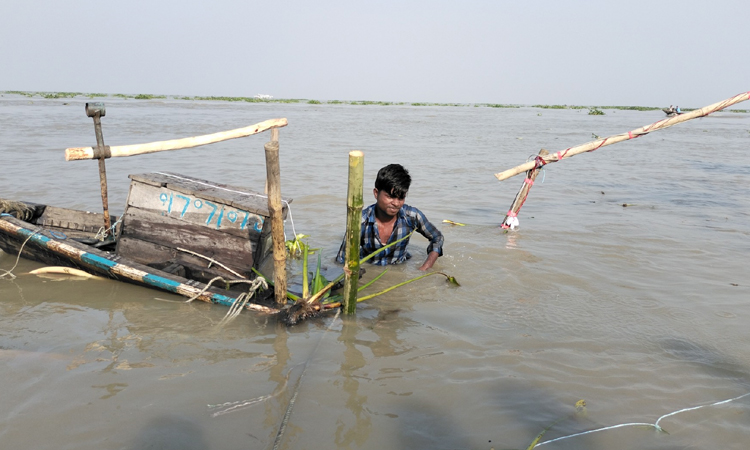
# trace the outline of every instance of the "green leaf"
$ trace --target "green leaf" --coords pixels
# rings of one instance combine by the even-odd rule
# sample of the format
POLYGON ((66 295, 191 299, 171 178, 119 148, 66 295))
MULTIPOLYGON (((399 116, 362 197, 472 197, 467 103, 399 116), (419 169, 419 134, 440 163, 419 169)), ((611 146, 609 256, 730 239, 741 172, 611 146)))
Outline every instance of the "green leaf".
POLYGON ((442 275, 446 277, 447 281, 457 286, 460 286, 454 277, 453 277, 441 272, 431 272, 426 274, 425 274, 392 286, 377 293, 361 297, 357 301, 359 302, 367 300, 383 294, 397 288, 413 282, 429 276, 436 275, 442 275))
MULTIPOLYGON (((318 257, 318 261, 316 271, 314 276, 313 281, 312 293, 315 294, 322 290, 329 282, 321 273, 321 257, 319 253, 318 257)), ((326 292, 322 298, 327 298, 330 294, 330 292, 326 292)))

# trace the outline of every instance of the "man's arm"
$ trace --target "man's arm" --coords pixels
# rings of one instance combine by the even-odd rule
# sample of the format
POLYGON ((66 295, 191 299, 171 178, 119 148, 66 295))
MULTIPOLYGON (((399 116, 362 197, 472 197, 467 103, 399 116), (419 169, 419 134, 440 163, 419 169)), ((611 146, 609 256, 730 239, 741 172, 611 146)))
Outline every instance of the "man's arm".
POLYGON ((440 255, 437 251, 433 251, 428 254, 428 255, 427 259, 419 269, 421 271, 426 271, 430 269, 434 264, 437 260, 440 255))
POLYGON ((430 241, 427 250, 428 255, 426 260, 419 270, 425 271, 430 269, 434 264, 438 258, 443 253, 442 249, 444 240, 442 233, 432 224, 420 210, 412 207, 413 213, 417 223, 416 230, 418 232, 430 241))

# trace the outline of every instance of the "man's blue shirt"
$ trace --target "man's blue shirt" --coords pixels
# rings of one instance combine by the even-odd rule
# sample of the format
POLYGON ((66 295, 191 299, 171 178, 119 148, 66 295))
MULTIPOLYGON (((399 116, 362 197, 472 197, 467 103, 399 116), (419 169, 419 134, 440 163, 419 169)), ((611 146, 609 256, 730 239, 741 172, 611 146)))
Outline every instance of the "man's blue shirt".
MULTIPOLYGON (((427 238, 430 242, 427 248, 427 254, 435 250, 442 256, 443 252, 442 248, 444 239, 442 234, 425 216, 419 209, 404 204, 397 214, 397 219, 391 235, 384 244, 380 237, 376 221, 375 213, 376 203, 362 210, 362 224, 360 244, 360 259, 389 243, 395 242, 415 230, 427 238)), ((410 239, 406 239, 374 256, 369 262, 376 265, 399 264, 412 257, 406 249, 410 239)), ((346 243, 345 238, 335 259, 342 265, 345 261, 345 251, 346 243)))

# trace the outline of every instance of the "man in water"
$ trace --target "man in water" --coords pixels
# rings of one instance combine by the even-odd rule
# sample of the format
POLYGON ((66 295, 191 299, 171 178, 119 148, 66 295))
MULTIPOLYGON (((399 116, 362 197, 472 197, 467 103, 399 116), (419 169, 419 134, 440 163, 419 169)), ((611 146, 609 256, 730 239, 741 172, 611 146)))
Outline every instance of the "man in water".
MULTIPOLYGON (((380 169, 375 182, 374 195, 377 202, 362 210, 362 224, 360 242, 360 259, 390 243, 397 241, 415 230, 427 238, 430 242, 427 248, 427 258, 419 269, 425 271, 431 268, 442 253, 443 235, 425 216, 421 211, 404 203, 411 181, 410 173, 399 164, 391 164, 380 169)), ((397 244, 379 253, 369 260, 373 264, 380 265, 399 264, 412 257, 407 250, 409 239, 405 239, 397 244)), ((346 238, 344 240, 336 258, 339 263, 345 263, 346 238)))

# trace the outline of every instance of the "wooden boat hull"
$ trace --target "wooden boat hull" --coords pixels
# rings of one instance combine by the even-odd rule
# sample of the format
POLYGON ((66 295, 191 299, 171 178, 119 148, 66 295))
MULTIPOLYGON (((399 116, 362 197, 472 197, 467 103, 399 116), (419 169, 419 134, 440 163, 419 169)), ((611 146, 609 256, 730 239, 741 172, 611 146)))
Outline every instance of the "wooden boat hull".
MULTIPOLYGON (((21 257, 51 265, 70 267, 82 270, 88 273, 116 280, 123 281, 188 297, 195 297, 199 300, 230 306, 235 302, 241 292, 224 290, 213 287, 206 288, 206 284, 178 276, 128 259, 109 251, 104 251, 68 236, 68 232, 61 232, 59 227, 44 227, 20 220, 8 214, 1 214, 0 219, 0 249, 10 254, 21 254, 21 257)), ((263 295, 266 304, 247 304, 248 309, 272 313, 279 312, 267 299, 273 296, 263 295)), ((85 240, 85 233, 78 232, 79 239, 85 240)), ((96 233, 90 233, 89 239, 96 233)))

